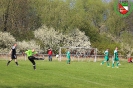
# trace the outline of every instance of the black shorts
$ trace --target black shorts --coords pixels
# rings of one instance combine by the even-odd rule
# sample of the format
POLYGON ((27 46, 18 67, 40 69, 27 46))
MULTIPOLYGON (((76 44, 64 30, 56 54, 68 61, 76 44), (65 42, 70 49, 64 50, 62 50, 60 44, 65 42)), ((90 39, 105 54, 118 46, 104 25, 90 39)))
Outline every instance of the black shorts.
POLYGON ((29 56, 28 59, 36 60, 34 59, 37 59, 33 56, 29 56))
POLYGON ((17 56, 15 55, 11 55, 11 59, 17 59, 17 56))

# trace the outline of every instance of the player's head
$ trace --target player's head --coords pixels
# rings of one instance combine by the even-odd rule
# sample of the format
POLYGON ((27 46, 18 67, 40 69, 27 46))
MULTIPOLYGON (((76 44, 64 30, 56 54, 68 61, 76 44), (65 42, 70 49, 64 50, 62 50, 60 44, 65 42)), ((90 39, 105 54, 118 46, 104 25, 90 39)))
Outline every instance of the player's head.
POLYGON ((32 52, 36 51, 34 50, 36 49, 32 49, 32 52))
POLYGON ((17 46, 16 42, 14 45, 15 46, 17 46))
POLYGON ((118 50, 118 47, 116 47, 115 50, 118 50))

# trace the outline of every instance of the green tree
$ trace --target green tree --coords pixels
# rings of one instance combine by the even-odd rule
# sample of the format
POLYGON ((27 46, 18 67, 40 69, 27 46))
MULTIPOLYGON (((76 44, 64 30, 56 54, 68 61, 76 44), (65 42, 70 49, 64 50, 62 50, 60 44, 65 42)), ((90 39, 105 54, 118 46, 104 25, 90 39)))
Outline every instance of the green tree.
POLYGON ((115 38, 119 38, 121 32, 125 30, 125 23, 124 18, 121 17, 117 14, 116 13, 114 9, 114 5, 116 1, 115 0, 111 0, 113 1, 109 3, 108 8, 108 12, 106 24, 108 31, 107 32, 111 34, 111 35, 117 37, 115 38))
POLYGON ((133 37, 133 36, 131 32, 126 31, 122 33, 120 38, 121 40, 121 49, 128 58, 132 56, 131 55, 133 54, 133 39, 132 41, 133 37))
POLYGON ((22 39, 28 40, 33 38, 34 36, 32 32, 30 31, 33 30, 40 26, 40 24, 38 16, 36 14, 35 10, 30 7, 30 3, 29 0, 5 0, 8 2, 6 2, 3 0, 2 3, 2 8, 3 6, 2 10, 3 10, 2 12, 3 16, 0 16, 0 18, 4 18, 2 24, 0 25, 3 25, 0 29, 11 33, 17 40, 24 40, 22 39))

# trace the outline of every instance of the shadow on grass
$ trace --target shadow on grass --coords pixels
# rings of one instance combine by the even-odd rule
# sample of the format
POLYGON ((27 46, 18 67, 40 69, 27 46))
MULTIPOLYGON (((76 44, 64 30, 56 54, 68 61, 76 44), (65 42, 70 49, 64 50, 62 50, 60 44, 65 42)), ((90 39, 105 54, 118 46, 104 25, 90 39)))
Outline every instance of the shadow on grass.
POLYGON ((34 85, 27 85, 29 84, 25 85, 16 86, 12 86, 6 85, 7 86, 3 85, 0 85, 0 88, 67 88, 69 87, 64 87, 60 85, 38 85, 32 84, 34 85))

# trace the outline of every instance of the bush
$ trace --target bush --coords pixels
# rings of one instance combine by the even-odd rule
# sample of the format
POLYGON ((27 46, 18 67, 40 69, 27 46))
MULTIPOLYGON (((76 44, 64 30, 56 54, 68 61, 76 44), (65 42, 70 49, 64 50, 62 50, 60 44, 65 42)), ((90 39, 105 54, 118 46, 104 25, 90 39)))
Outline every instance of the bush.
POLYGON ((91 44, 90 43, 89 38, 84 34, 86 33, 82 32, 78 29, 76 29, 68 33, 62 33, 58 31, 54 30, 56 29, 45 27, 47 26, 42 26, 42 27, 35 31, 34 32, 35 37, 38 41, 39 45, 40 43, 41 49, 42 47, 45 51, 46 52, 49 47, 53 49, 54 53, 57 53, 59 48, 60 47, 64 47, 62 46, 69 47, 90 47, 91 44))
POLYGON ((29 49, 34 49, 39 52, 40 50, 40 46, 36 44, 37 43, 33 40, 29 41, 25 42, 27 41, 17 42, 19 52, 23 52, 29 49))
POLYGON ((6 32, 0 32, 0 53, 4 53, 2 52, 6 53, 4 52, 9 52, 11 48, 11 47, 15 42, 16 44, 16 40, 15 39, 10 33, 6 32))

